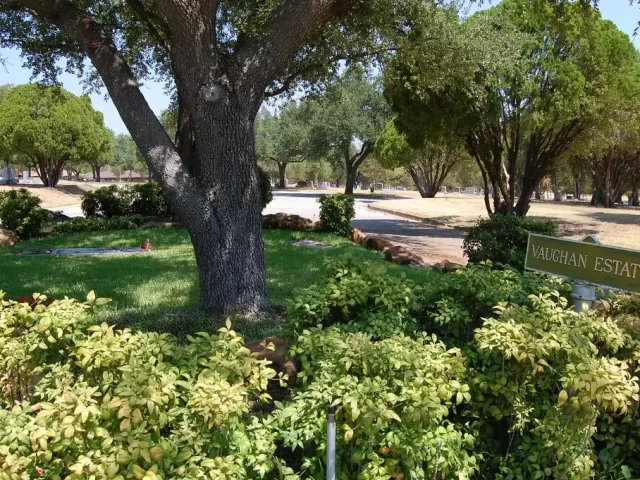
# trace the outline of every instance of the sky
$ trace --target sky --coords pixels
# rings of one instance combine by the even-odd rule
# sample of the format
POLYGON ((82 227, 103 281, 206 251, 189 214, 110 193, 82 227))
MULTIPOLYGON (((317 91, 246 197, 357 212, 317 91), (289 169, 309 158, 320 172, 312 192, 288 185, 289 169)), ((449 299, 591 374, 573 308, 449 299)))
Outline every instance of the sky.
MULTIPOLYGON (((631 37, 640 19, 640 8, 636 5, 629 5, 629 0, 600 0, 600 9, 603 18, 613 21, 620 29, 631 37)), ((26 83, 32 80, 31 70, 23 67, 23 63, 18 50, 0 49, 0 56, 7 58, 6 70, 0 67, 0 84, 19 84, 26 83)), ((106 91, 90 94, 94 108, 103 112, 106 126, 116 133, 126 133, 127 131, 115 107, 109 98, 105 98, 106 91)), ((163 84, 147 81, 142 87, 142 91, 153 111, 158 114, 169 105, 169 98, 165 91, 163 84)), ((84 93, 83 87, 77 77, 65 73, 59 78, 64 88, 79 96, 84 93)), ((640 48, 640 33, 637 38, 633 38, 636 48, 640 48)), ((498 3, 494 0, 493 4, 498 3)))

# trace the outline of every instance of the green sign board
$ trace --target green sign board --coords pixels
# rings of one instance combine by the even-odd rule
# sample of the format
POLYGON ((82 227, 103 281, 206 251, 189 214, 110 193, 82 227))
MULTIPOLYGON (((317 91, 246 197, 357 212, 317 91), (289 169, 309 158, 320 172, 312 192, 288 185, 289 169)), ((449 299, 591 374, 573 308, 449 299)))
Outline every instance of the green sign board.
POLYGON ((525 265, 526 269, 544 272, 606 286, 640 293, 640 251, 623 249, 614 247, 562 239, 540 235, 530 234, 529 237, 525 265))

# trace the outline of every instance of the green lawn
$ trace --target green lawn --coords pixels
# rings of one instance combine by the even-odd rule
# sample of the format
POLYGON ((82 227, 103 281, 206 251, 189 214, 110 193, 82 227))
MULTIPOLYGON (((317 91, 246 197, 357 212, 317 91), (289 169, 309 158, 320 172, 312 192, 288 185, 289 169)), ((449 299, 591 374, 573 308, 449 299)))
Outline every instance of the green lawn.
MULTIPOLYGON (((190 310, 197 305, 198 281, 194 255, 187 232, 182 229, 157 229, 151 230, 120 231, 74 234, 22 242, 10 248, 0 250, 0 287, 9 297, 26 296, 36 291, 58 298, 66 296, 84 299, 88 291, 95 290, 98 296, 113 298, 111 313, 119 312, 117 323, 138 323, 141 316, 147 316, 149 322, 160 323, 159 313, 174 310, 167 322, 176 322, 176 315, 181 316, 185 307, 190 310), (15 255, 22 250, 70 247, 119 247, 140 245, 146 238, 150 238, 153 250, 150 254, 64 257, 28 257, 15 255), (122 320, 122 316, 135 317, 122 320)), ((323 260, 349 255, 358 260, 369 260, 385 266, 389 274, 405 274, 420 284, 439 275, 431 271, 405 268, 386 263, 379 253, 367 250, 335 236, 268 230, 265 235, 268 288, 270 301, 282 303, 293 296, 296 289, 309 286, 320 279, 324 270, 323 260), (292 239, 313 238, 331 244, 333 248, 324 250, 296 247, 290 244, 292 239)))

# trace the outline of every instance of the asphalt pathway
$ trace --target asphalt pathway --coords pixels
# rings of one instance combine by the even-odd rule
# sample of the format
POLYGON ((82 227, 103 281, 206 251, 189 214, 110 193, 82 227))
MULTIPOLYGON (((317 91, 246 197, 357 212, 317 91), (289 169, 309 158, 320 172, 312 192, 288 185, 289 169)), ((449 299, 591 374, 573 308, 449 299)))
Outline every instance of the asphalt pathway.
MULTIPOLYGON (((432 225, 369 209, 368 205, 381 199, 370 199, 366 198, 356 198, 356 216, 351 224, 364 232, 378 235, 396 243, 405 245, 413 252, 423 257, 426 262, 433 263, 448 260, 458 263, 467 263, 462 253, 462 246, 464 235, 460 232, 451 228, 432 225)), ((317 200, 322 193, 293 191, 275 191, 273 200, 267 207, 263 213, 268 214, 281 212, 298 215, 315 220, 319 220, 319 205, 317 200)))

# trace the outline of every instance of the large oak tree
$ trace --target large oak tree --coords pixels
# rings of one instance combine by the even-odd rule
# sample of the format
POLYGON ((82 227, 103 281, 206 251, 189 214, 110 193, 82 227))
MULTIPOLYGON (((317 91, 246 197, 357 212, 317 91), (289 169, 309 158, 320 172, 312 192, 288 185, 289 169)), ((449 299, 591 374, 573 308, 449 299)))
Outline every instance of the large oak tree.
POLYGON ((394 47, 393 37, 409 32, 423 5, 421 0, 125 0, 118 2, 103 0, 3 0, 0 6, 0 45, 18 47, 36 72, 50 79, 60 70, 59 61, 62 56, 68 60, 67 68, 82 70, 88 57, 152 172, 161 183, 174 211, 191 235, 199 274, 201 307, 214 312, 255 311, 265 303, 266 288, 258 178, 254 147, 254 119, 265 97, 282 94, 294 86, 329 76, 337 71, 340 59, 363 60, 384 54, 394 47), (175 88, 178 114, 177 146, 167 134, 141 93, 139 80, 154 74, 168 80, 175 88))

